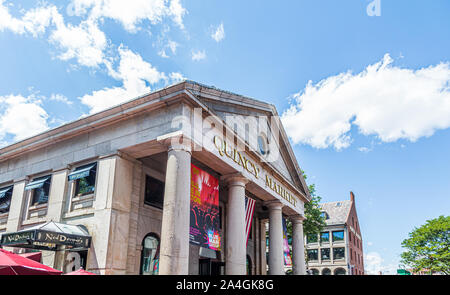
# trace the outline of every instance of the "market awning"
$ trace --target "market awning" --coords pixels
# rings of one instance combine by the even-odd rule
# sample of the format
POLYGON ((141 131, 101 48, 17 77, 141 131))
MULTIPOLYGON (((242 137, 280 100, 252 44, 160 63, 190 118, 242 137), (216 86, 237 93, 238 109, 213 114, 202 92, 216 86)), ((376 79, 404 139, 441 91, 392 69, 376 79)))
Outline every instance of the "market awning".
POLYGON ((0 245, 4 246, 36 249, 56 251, 58 246, 63 245, 67 248, 79 248, 86 249, 90 248, 91 237, 85 227, 80 225, 71 225, 50 221, 50 222, 20 231, 11 233, 2 233, 0 245))
POLYGON ((96 168, 96 164, 92 164, 84 167, 80 167, 80 169, 76 170, 68 175, 68 180, 71 181, 89 176, 95 169, 96 168))
POLYGON ((8 193, 11 193, 13 188, 11 185, 10 187, 4 188, 0 190, 0 201, 3 198, 8 196, 8 193))
POLYGON ((43 187, 46 182, 50 179, 50 176, 48 176, 46 177, 40 178, 33 181, 29 183, 25 186, 25 190, 30 190, 43 187))

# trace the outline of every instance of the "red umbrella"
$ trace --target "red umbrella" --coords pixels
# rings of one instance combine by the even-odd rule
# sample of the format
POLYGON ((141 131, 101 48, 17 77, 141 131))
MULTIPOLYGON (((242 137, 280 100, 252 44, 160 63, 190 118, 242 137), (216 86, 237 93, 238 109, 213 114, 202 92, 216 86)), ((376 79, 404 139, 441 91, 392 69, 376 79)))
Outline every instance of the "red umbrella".
POLYGON ((94 273, 92 273, 85 270, 81 267, 79 267, 81 268, 77 270, 69 273, 64 274, 66 275, 97 275, 94 273))
POLYGON ((0 249, 0 275, 60 275, 62 272, 32 260, 2 249, 0 249))
POLYGON ((40 263, 41 261, 42 252, 30 252, 32 253, 27 253, 17 254, 19 255, 26 258, 33 260, 40 263))

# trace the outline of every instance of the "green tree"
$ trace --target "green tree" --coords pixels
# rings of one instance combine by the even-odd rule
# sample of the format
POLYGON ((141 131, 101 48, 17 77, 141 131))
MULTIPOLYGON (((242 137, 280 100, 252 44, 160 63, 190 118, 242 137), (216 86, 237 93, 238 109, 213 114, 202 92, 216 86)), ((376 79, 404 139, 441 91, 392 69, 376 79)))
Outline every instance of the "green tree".
MULTIPOLYGON (((326 225, 325 219, 321 215, 321 211, 320 206, 321 197, 316 194, 315 184, 312 184, 307 187, 311 196, 311 201, 304 204, 304 213, 306 220, 303 221, 303 231, 306 236, 311 235, 316 235, 320 233, 326 225)), ((287 228, 288 236, 292 238, 292 226, 291 222, 287 219, 287 228)), ((306 181, 307 175, 302 171, 303 176, 306 181)))
POLYGON ((427 269, 431 272, 441 272, 445 274, 450 274, 450 216, 439 216, 439 217, 431 220, 427 220, 426 224, 414 229, 409 235, 409 237, 402 242, 402 247, 407 250, 401 254, 401 262, 412 267, 415 272, 425 269, 427 269))

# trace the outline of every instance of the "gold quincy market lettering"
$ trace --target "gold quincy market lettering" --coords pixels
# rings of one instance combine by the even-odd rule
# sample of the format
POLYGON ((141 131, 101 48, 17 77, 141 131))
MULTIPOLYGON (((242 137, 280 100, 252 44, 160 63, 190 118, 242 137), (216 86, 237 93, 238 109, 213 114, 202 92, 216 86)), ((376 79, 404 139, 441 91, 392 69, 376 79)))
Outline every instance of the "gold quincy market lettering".
POLYGON ((297 201, 294 196, 293 197, 290 193, 274 180, 266 174, 266 186, 268 186, 270 188, 280 196, 284 199, 290 203, 295 206, 297 201))
MULTIPOLYGON (((254 175, 258 179, 259 174, 260 170, 256 165, 244 156, 238 151, 234 147, 231 151, 226 141, 224 141, 217 136, 214 136, 214 143, 221 156, 227 155, 226 156, 231 159, 239 165, 245 168, 249 172, 254 175)), ((296 206, 297 199, 266 173, 266 179, 265 183, 267 187, 268 187, 284 199, 294 206, 296 206)))
POLYGON ((221 156, 225 155, 229 158, 231 159, 239 165, 243 167, 250 173, 254 175, 258 180, 260 168, 256 167, 256 165, 251 161, 234 148, 231 151, 226 141, 221 140, 218 136, 214 136, 214 143, 219 152, 221 156))

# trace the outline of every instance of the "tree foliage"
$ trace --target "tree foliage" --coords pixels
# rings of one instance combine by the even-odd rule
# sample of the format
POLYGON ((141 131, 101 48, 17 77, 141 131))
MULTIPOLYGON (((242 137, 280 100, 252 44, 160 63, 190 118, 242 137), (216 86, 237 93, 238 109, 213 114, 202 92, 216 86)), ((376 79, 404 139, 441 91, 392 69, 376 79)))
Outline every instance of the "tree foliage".
MULTIPOLYGON (((316 235, 321 232, 326 225, 325 220, 321 215, 321 211, 320 206, 321 197, 316 195, 315 183, 308 186, 309 192, 311 196, 311 201, 304 204, 304 212, 306 220, 303 221, 303 231, 306 236, 311 235, 316 235)), ((287 225, 288 236, 292 236, 292 225, 288 220, 287 225)), ((306 181, 307 175, 302 171, 303 176, 306 181)))
POLYGON ((402 247, 407 250, 401 254, 401 262, 413 268, 414 272, 417 272, 426 269, 432 272, 441 272, 445 274, 450 274, 450 216, 441 216, 432 220, 428 220, 425 224, 409 233, 409 237, 402 242, 402 247))

